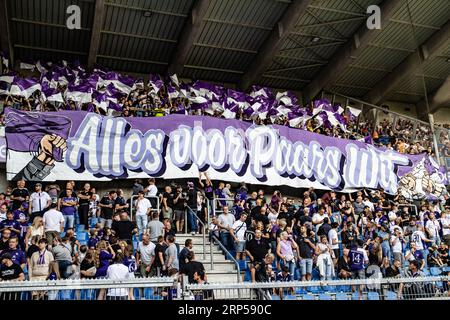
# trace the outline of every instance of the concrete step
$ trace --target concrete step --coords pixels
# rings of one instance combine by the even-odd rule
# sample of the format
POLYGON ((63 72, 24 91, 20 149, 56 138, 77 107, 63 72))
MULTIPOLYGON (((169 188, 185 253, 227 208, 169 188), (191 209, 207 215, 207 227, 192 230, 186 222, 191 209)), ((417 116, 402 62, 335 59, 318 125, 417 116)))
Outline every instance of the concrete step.
MULTIPOLYGON (((206 270, 207 278, 208 282, 211 283, 235 283, 237 280, 237 276, 236 271, 232 271, 212 270, 206 270)), ((242 276, 241 274, 241 278, 242 280, 242 276)))
MULTIPOLYGON (((231 262, 227 261, 214 261, 214 262, 213 266, 214 270, 231 271, 235 271, 236 269, 235 264, 231 262)), ((206 270, 211 270, 211 267, 210 260, 206 259, 208 260, 196 260, 202 263, 204 263, 203 264, 206 270)))

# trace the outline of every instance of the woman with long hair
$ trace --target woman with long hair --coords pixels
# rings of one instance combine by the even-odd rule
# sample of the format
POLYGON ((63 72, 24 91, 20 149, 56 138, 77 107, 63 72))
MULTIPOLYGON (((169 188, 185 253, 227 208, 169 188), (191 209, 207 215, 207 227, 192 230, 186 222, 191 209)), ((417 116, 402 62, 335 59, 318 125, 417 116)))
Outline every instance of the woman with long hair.
POLYGON ((102 240, 98 242, 96 250, 95 259, 96 266, 97 270, 95 276, 97 278, 102 278, 106 277, 107 270, 110 264, 110 261, 115 257, 115 253, 110 244, 103 240, 102 240))
POLYGON ((290 275, 293 277, 295 272, 296 260, 296 256, 293 250, 297 250, 297 245, 293 239, 292 235, 289 235, 287 231, 283 231, 280 235, 280 240, 277 246, 276 252, 280 260, 281 264, 281 268, 285 266, 289 268, 290 275))
POLYGON ((27 251, 30 244, 31 246, 31 240, 34 236, 38 236, 43 237, 44 235, 44 231, 43 218, 38 216, 39 217, 35 217, 30 227, 28 227, 25 237, 25 243, 26 249, 27 251))

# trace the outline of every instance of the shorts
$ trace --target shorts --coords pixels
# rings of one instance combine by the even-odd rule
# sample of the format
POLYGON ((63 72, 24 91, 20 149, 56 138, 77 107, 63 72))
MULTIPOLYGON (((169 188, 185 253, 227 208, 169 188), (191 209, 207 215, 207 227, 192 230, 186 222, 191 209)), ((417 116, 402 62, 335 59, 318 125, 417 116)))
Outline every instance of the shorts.
POLYGON ((175 220, 178 221, 184 220, 184 211, 180 210, 174 210, 174 212, 175 220))
POLYGON ((58 238, 60 237, 60 233, 56 231, 46 231, 45 234, 45 236, 49 245, 53 245, 53 239, 58 238))
POLYGON ((100 224, 104 227, 111 228, 112 224, 112 219, 110 219, 100 218, 99 221, 100 219, 100 224))
POLYGON ((365 269, 362 269, 358 270, 354 270, 352 271, 353 279, 365 279, 366 277, 365 273, 365 269))
POLYGON ((446 235, 444 235, 443 240, 444 238, 444 242, 446 243, 446 245, 450 246, 450 234, 446 235))
POLYGON ((301 274, 302 276, 308 274, 312 274, 312 272, 313 260, 309 258, 305 259, 301 259, 299 262, 301 274))
POLYGON ((246 241, 237 241, 239 242, 235 242, 235 250, 237 253, 241 253, 245 251, 245 247, 246 241))
POLYGON ((166 211, 164 207, 162 208, 163 218, 166 219, 172 219, 172 216, 173 212, 172 208, 168 207, 168 208, 166 211))

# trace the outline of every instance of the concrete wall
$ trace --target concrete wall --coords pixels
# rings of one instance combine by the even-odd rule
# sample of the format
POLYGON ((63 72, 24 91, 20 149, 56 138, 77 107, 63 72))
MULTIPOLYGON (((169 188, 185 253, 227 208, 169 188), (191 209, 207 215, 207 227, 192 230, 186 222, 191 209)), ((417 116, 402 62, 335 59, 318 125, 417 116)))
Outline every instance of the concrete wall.
POLYGON ((434 120, 436 124, 450 124, 450 108, 440 108, 434 115, 434 120))

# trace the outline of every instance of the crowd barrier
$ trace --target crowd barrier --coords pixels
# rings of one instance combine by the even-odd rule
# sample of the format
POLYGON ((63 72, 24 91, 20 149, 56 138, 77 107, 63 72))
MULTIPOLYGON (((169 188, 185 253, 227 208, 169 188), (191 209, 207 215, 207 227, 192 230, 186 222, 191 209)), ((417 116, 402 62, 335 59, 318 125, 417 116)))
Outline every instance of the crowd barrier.
POLYGON ((432 277, 396 278, 372 278, 361 280, 308 281, 302 282, 297 281, 287 282, 243 283, 201 284, 185 285, 183 292, 183 299, 207 300, 224 299, 269 300, 402 300, 443 299, 450 300, 449 285, 449 276, 444 276, 432 277))

